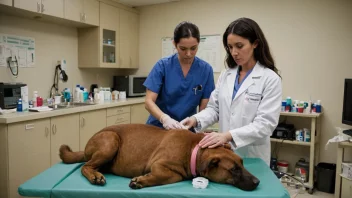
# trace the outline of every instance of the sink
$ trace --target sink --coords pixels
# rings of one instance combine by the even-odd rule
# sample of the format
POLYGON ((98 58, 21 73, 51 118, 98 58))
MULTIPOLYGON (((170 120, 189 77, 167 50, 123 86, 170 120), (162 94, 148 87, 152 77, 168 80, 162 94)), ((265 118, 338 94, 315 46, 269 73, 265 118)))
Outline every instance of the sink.
POLYGON ((65 109, 79 107, 92 105, 96 105, 93 103, 89 103, 77 102, 73 102, 75 103, 65 104, 60 104, 56 105, 56 108, 53 107, 55 106, 49 106, 50 108, 54 108, 54 110, 63 109, 65 109))

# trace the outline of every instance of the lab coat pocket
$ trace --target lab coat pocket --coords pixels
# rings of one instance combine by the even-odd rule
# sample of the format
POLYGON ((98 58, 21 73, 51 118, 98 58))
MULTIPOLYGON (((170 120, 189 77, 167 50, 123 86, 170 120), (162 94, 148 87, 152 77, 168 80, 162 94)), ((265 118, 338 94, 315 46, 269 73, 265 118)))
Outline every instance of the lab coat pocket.
POLYGON ((256 115, 257 110, 261 100, 262 96, 261 94, 255 93, 251 93, 247 92, 245 95, 244 105, 243 116, 246 118, 247 122, 251 122, 254 118, 256 115))

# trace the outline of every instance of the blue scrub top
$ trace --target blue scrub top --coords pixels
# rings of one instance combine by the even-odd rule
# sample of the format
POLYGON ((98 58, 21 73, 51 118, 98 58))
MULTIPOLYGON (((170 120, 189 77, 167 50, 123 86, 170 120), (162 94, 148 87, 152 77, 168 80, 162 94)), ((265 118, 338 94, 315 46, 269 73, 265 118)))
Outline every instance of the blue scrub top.
MULTIPOLYGON (((160 59, 155 65, 143 85, 150 90, 158 94, 156 101, 156 105, 165 113, 177 121, 181 121, 185 118, 195 114, 202 99, 208 99, 215 88, 213 70, 211 66, 206 62, 197 57, 195 57, 191 67, 186 77, 183 76, 183 73, 179 62, 177 52, 176 54, 160 59)), ((163 128, 162 124, 157 119, 150 115, 146 123, 163 128)))

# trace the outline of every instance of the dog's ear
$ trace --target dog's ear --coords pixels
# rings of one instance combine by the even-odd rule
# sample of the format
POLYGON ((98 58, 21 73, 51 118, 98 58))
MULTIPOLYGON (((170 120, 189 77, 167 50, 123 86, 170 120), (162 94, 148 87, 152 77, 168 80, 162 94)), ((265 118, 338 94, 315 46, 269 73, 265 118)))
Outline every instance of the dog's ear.
POLYGON ((209 157, 208 159, 204 160, 201 164, 201 168, 200 172, 205 172, 206 170, 210 170, 211 168, 218 167, 219 161, 220 163, 220 158, 218 157, 209 157))
POLYGON ((224 148, 231 150, 231 145, 228 143, 226 143, 222 146, 224 146, 224 148))

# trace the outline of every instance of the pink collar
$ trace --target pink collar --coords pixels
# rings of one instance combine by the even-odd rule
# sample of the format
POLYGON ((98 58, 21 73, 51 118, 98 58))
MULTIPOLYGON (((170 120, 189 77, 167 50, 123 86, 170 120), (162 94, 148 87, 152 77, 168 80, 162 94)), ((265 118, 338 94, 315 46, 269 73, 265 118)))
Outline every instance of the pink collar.
POLYGON ((199 145, 197 144, 194 148, 191 155, 191 159, 190 163, 191 171, 192 175, 195 177, 197 176, 196 171, 196 161, 197 153, 199 149, 199 145))

